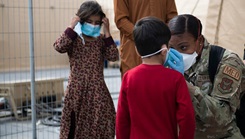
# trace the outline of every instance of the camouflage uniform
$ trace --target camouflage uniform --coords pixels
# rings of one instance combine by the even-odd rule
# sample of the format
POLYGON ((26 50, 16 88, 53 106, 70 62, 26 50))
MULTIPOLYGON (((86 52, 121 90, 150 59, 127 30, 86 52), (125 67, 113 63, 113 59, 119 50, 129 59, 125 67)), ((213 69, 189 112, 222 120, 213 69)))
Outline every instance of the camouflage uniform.
POLYGON ((214 84, 211 83, 209 76, 208 69, 209 53, 211 48, 209 43, 205 40, 204 46, 201 58, 187 71, 185 73, 185 77, 188 82, 188 86, 192 99, 193 104, 195 109, 196 117, 196 133, 195 138, 198 139, 244 139, 241 134, 236 124, 235 119, 235 112, 239 105, 239 100, 244 89, 243 85, 245 84, 243 75, 245 75, 244 71, 245 67, 243 61, 235 54, 227 50, 226 50, 220 63, 218 66, 217 72, 214 80, 214 84))

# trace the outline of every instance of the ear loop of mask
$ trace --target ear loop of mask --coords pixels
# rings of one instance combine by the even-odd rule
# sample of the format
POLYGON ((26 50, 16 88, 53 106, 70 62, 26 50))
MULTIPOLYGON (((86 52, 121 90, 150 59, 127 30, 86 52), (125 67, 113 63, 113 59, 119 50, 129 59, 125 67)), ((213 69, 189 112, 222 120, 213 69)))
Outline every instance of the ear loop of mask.
POLYGON ((141 56, 142 59, 155 55, 160 52, 164 50, 164 49, 168 49, 166 48, 161 48, 161 49, 153 53, 147 55, 141 56))

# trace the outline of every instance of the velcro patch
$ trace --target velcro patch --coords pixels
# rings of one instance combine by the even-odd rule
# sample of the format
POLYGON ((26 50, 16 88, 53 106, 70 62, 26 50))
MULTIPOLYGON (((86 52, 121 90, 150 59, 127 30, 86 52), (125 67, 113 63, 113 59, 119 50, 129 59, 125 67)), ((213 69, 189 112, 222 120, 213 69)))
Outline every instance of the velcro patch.
POLYGON ((232 67, 228 66, 225 66, 224 71, 223 69, 223 73, 237 80, 239 80, 241 75, 240 76, 240 72, 236 69, 232 67))
POLYGON ((233 80, 229 79, 224 77, 224 79, 223 77, 221 83, 218 84, 218 88, 221 92, 222 93, 230 93, 231 92, 233 88, 232 89, 233 80))

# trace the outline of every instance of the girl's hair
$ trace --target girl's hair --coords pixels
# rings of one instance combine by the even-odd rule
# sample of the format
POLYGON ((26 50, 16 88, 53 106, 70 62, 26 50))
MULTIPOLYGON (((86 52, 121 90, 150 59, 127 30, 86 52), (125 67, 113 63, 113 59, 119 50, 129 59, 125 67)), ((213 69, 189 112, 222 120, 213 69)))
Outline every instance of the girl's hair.
POLYGON ((192 34, 195 39, 199 39, 197 38, 201 35, 202 29, 202 25, 199 19, 198 20, 195 16, 188 14, 182 14, 184 15, 180 15, 176 16, 170 20, 168 25, 172 35, 182 34, 186 32, 192 34))
POLYGON ((168 41, 170 40, 171 34, 169 29, 167 25, 161 20, 155 17, 145 17, 141 19, 136 23, 136 24, 133 31, 134 39, 137 50, 141 56, 147 55, 155 52, 161 49, 162 45, 164 44, 168 45, 168 41))
POLYGON ((101 19, 105 17, 105 13, 103 11, 101 7, 96 1, 92 0, 88 0, 88 1, 83 2, 78 10, 76 15, 80 17, 80 22, 82 23, 86 21, 90 16, 94 15, 98 15, 102 18, 101 19))

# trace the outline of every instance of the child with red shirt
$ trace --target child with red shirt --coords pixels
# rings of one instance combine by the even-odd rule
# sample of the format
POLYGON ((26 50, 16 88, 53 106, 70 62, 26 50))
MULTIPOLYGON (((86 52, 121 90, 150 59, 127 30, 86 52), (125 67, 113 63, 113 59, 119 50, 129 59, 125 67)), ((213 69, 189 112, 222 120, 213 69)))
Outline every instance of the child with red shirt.
POLYGON ((159 19, 152 17, 145 17, 138 21, 135 26, 133 31, 135 44, 138 52, 142 59, 142 64, 126 72, 123 77, 119 99, 116 118, 116 133, 117 139, 193 139, 195 130, 195 118, 193 106, 191 100, 185 80, 182 74, 171 69, 165 68, 163 65, 167 59, 168 51, 167 46, 171 36, 170 31, 166 24, 159 19))

